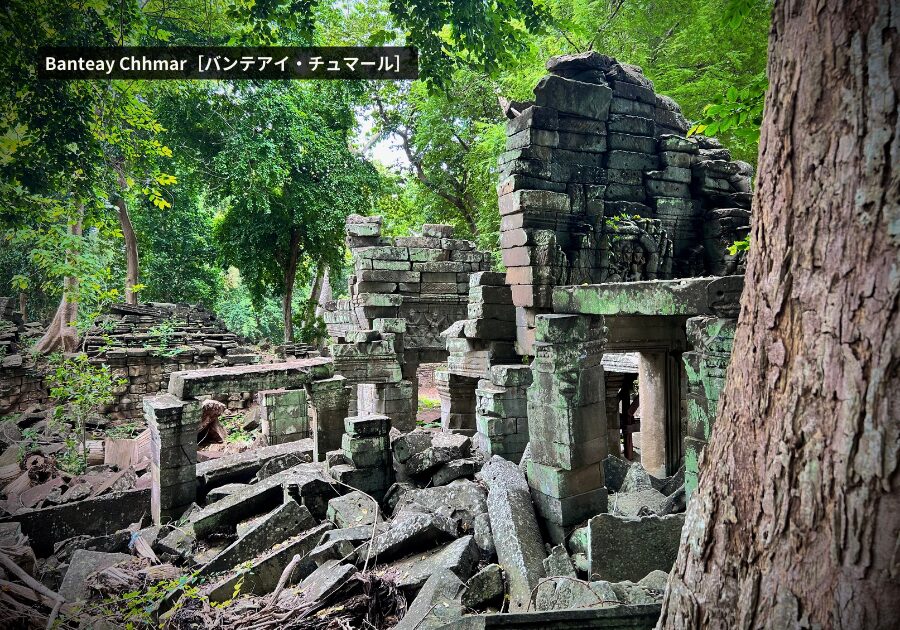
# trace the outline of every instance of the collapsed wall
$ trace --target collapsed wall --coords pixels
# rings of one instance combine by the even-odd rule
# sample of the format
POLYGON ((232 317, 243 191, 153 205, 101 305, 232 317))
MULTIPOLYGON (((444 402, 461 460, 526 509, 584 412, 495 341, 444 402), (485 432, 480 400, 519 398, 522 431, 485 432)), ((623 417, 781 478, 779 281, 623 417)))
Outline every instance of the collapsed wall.
POLYGON ((520 353, 533 355, 535 315, 551 311, 551 288, 556 286, 741 273, 743 262, 726 248, 749 232, 751 165, 730 159, 730 153, 714 139, 684 136, 689 127, 673 99, 654 93, 652 82, 635 66, 592 52, 552 58, 547 65, 549 72, 534 89, 535 100, 510 109, 511 120, 507 124, 507 150, 500 158, 499 199, 503 258, 517 311, 517 340, 520 353))

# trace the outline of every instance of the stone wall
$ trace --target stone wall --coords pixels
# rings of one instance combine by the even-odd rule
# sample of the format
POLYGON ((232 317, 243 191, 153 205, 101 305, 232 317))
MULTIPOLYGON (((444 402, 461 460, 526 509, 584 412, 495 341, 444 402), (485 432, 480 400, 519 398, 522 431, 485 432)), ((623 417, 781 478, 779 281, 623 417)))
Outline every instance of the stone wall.
MULTIPOLYGON (((148 303, 135 305, 113 304, 86 333, 85 348, 93 363, 109 365, 114 376, 125 378, 128 382, 116 391, 116 400, 104 409, 104 413, 116 419, 133 419, 143 416, 142 397, 165 390, 171 374, 176 372, 257 362, 260 358, 248 348, 242 347, 237 336, 228 330, 215 314, 199 305, 160 303, 148 303)), ((231 409, 245 408, 252 401, 251 392, 233 392, 223 402, 231 409)))
POLYGON ((46 402, 48 395, 42 376, 36 368, 36 361, 27 350, 27 343, 41 334, 38 324, 26 324, 20 312, 16 311, 13 298, 0 297, 0 415, 23 411, 34 405, 46 402))
POLYGON ((503 258, 518 314, 517 343, 521 354, 532 354, 536 314, 550 312, 550 289, 554 286, 655 279, 741 272, 742 258, 727 254, 728 245, 748 234, 751 166, 731 160, 729 152, 713 139, 684 136, 689 126, 674 101, 653 91, 653 85, 636 67, 593 52, 552 58, 547 65, 549 72, 534 89, 535 101, 511 110, 507 128, 507 151, 501 156, 499 196, 503 258))

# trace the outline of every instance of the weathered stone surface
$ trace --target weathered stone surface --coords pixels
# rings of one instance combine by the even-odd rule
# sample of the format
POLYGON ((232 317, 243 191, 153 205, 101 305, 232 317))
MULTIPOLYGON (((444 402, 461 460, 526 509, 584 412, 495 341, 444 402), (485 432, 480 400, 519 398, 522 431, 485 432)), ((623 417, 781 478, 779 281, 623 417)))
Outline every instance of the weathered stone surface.
POLYGON ((412 490, 405 493, 397 503, 394 513, 395 517, 404 512, 411 511, 427 512, 444 516, 453 520, 460 531, 473 531, 476 517, 487 512, 486 492, 482 486, 472 481, 461 479, 444 486, 412 490))
POLYGON ((452 571, 445 569, 440 569, 429 577, 408 609, 406 614, 393 630, 434 630, 462 617, 463 610, 459 600, 465 586, 452 571))
POLYGON ((629 581, 623 581, 610 584, 618 600, 625 604, 652 604, 661 601, 661 596, 650 592, 641 586, 629 581))
POLYGON ((339 528, 345 528, 371 524, 381 519, 377 504, 368 496, 359 491, 355 491, 342 496, 331 499, 328 503, 326 518, 339 528))
POLYGON ((457 479, 472 477, 479 469, 477 462, 473 459, 468 458, 466 459, 457 459, 442 465, 432 476, 432 486, 438 486, 445 485, 457 479))
POLYGON ((439 549, 432 550, 404 558, 378 570, 380 572, 394 576, 398 587, 407 591, 420 588, 431 575, 442 569, 450 569, 460 580, 467 580, 471 577, 478 562, 478 549, 472 536, 465 536, 439 549))
POLYGON ((505 586, 502 568, 497 564, 489 564, 469 579, 462 597, 462 604, 466 609, 481 610, 490 605, 499 606, 505 594, 505 586))
POLYGON ((594 581, 587 583, 562 577, 554 577, 542 582, 536 593, 535 603, 537 610, 552 610, 586 608, 584 607, 599 608, 618 606, 620 602, 610 583, 606 581, 594 581))
POLYGON ((219 553, 203 567, 202 573, 211 573, 227 570, 258 555, 276 544, 302 531, 312 528, 317 524, 307 508, 299 505, 294 500, 289 500, 261 519, 256 525, 219 553))
POLYGON ((443 630, 481 630, 496 629, 545 630, 551 628, 555 630, 584 630, 588 628, 602 628, 608 630, 623 630, 636 628, 647 630, 655 628, 661 612, 661 604, 645 605, 621 606, 602 608, 587 608, 518 613, 496 613, 480 615, 468 615, 453 623, 445 626, 443 630))
POLYGON ((343 564, 335 559, 329 559, 318 567, 299 584, 296 590, 306 601, 313 602, 327 596, 347 579, 356 572, 356 567, 351 564, 343 564))
POLYGON ((609 492, 619 492, 632 463, 615 455, 611 455, 603 460, 603 465, 605 485, 609 492))
POLYGON ((477 546, 481 552, 482 558, 492 558, 496 553, 496 548, 493 541, 493 535, 491 529, 489 516, 486 512, 475 517, 473 532, 477 546))
MULTIPOLYGON (((213 602, 220 602, 232 598, 235 584, 243 577, 244 583, 241 593, 267 594, 274 590, 286 566, 295 555, 307 556, 311 550, 319 545, 327 531, 333 527, 330 523, 324 523, 284 541, 278 546, 253 560, 248 567, 212 585, 209 591, 209 599, 213 602)), ((292 573, 288 584, 295 583, 291 580, 303 579, 315 570, 315 563, 300 563, 292 573)))
POLYGON ((665 572, 660 570, 654 570, 649 573, 637 583, 652 592, 663 593, 665 590, 669 575, 665 572))
POLYGON ((536 106, 553 108, 559 111, 601 120, 606 120, 612 95, 612 90, 606 86, 586 83, 567 79, 554 75, 545 75, 534 89, 536 106))
POLYGON ((609 514, 600 514, 589 521, 588 559, 590 564, 590 575, 612 581, 639 580, 654 570, 669 571, 676 559, 684 518, 683 514, 626 519, 609 514))
POLYGON ((650 488, 633 492, 620 492, 611 496, 608 502, 609 513, 618 516, 629 518, 634 518, 644 515, 661 515, 668 498, 657 490, 650 488))
POLYGON ((93 573, 130 559, 131 555, 120 553, 109 553, 79 549, 73 553, 67 570, 61 586, 58 593, 68 602, 84 601, 88 599, 90 593, 85 583, 86 578, 93 573))
POLYGON ((441 432, 434 436, 430 446, 423 451, 412 456, 405 462, 407 472, 413 475, 426 473, 445 463, 455 460, 468 457, 471 450, 471 442, 469 438, 463 435, 441 432))
POLYGON ((532 590, 544 575, 543 560, 546 555, 526 479, 524 475, 515 464, 494 455, 483 467, 480 476, 488 487, 488 510, 499 563, 508 575, 510 598, 510 610, 524 610, 528 605, 532 590))
POLYGON ((577 575, 572 562, 564 545, 557 545, 552 548, 549 556, 543 560, 545 572, 548 577, 565 576, 575 578, 577 575))
POLYGON ((665 501, 658 512, 659 515, 673 514, 683 512, 686 510, 686 493, 684 483, 681 486, 665 499, 665 501))
POLYGON ((404 464, 414 455, 422 452, 429 448, 436 434, 436 432, 417 429, 401 436, 392 442, 393 453, 398 462, 404 464))
POLYGON ((635 462, 631 464, 620 487, 619 492, 626 493, 638 492, 651 489, 653 488, 652 477, 646 471, 640 463, 635 462))
POLYGON ((422 550, 434 547, 456 537, 456 525, 446 517, 434 514, 408 512, 394 519, 387 530, 375 537, 371 545, 360 551, 360 556, 365 556, 367 552, 381 562, 387 562, 395 558, 422 550))

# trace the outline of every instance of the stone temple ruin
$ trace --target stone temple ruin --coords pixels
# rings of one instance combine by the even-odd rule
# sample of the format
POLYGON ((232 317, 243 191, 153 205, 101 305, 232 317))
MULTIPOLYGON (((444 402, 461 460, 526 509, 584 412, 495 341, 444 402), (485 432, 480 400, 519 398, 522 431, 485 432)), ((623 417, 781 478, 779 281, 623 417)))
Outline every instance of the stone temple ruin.
MULTIPOLYGON (((677 553, 685 507, 697 478, 729 360, 743 282, 741 254, 730 254, 727 246, 745 236, 749 227, 751 170, 713 139, 684 137, 689 126, 672 100, 656 93, 640 69, 593 52, 551 59, 530 103, 511 104, 498 188, 504 273, 492 271, 491 256, 443 225, 425 225, 417 237, 383 237, 381 217, 350 216, 345 237, 354 262, 347 298, 323 305, 332 342, 326 353, 259 365, 244 359, 237 343, 204 326, 190 334, 214 352, 196 351, 193 365, 169 373, 165 392, 149 395, 169 370, 151 365, 142 406, 150 431, 151 487, 1 519, 30 538, 38 556, 52 553, 46 529, 103 540, 150 515, 126 537, 165 562, 193 565, 205 579, 201 591, 212 603, 229 599, 240 582, 242 592, 268 597, 282 579, 303 602, 337 603, 357 593, 361 568, 397 586, 408 604, 384 628, 654 627, 665 582, 677 553), (205 400, 261 400, 269 447, 198 464, 197 434, 205 400), (441 404, 439 429, 417 428, 418 369, 439 362, 434 378, 441 404), (198 358, 216 356, 230 365, 212 367, 198 358)), ((92 543, 71 555, 69 570, 124 550, 92 543)), ((177 611, 184 623, 199 623, 197 604, 177 611)), ((125 358, 131 375, 131 346, 106 357, 125 358)), ((67 573, 61 587, 77 590, 67 573)), ((115 411, 128 414, 128 404, 120 400, 115 411)))

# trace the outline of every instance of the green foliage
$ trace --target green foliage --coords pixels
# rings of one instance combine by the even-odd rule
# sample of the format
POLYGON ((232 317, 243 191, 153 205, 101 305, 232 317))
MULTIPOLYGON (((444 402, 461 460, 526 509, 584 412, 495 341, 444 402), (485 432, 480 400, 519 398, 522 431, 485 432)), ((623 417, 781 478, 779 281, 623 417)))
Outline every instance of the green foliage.
POLYGON ((31 426, 22 430, 22 438, 17 445, 18 450, 17 459, 21 462, 32 452, 38 448, 39 444, 39 431, 31 426))
POLYGON ((98 413, 101 407, 113 401, 115 389, 124 385, 126 381, 122 378, 114 378, 106 364, 97 365, 90 362, 86 354, 80 353, 69 357, 59 354, 51 355, 49 359, 49 370, 45 379, 50 388, 50 396, 62 405, 56 408, 56 419, 67 434, 66 442, 67 448, 63 460, 63 468, 70 471, 79 470, 86 466, 86 423, 91 414, 98 413))
POLYGON ((149 328, 147 334, 155 338, 153 343, 145 343, 144 347, 161 356, 170 358, 175 356, 179 353, 179 349, 173 345, 174 335, 176 331, 175 327, 181 323, 175 320, 168 319, 160 323, 149 328))
POLYGON ((745 252, 749 251, 750 245, 750 236, 749 234, 744 238, 735 242, 727 248, 730 255, 736 255, 740 252, 745 252))

